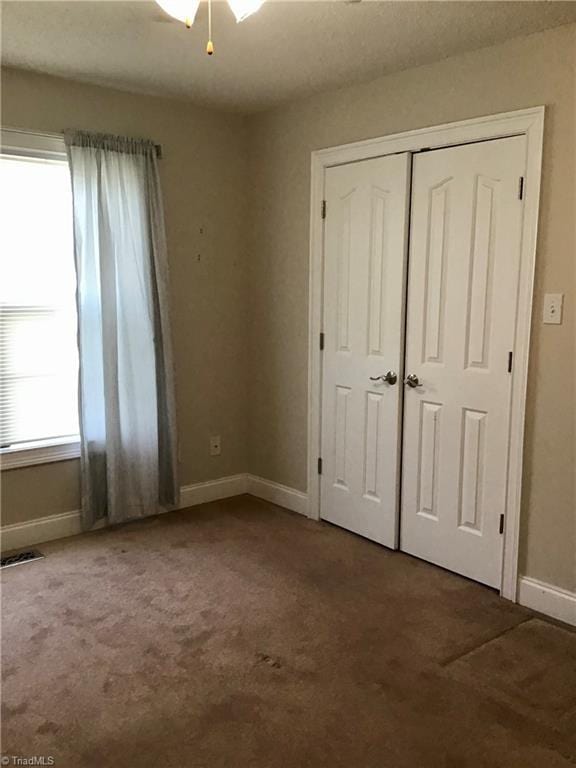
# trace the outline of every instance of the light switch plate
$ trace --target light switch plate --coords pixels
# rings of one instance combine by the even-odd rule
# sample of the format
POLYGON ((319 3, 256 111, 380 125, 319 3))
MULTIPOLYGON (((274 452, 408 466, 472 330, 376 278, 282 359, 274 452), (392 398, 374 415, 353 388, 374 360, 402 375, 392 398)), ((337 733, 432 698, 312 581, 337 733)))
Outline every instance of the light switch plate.
POLYGON ((563 294, 555 294, 549 293, 544 295, 543 323, 548 324, 562 324, 563 294))

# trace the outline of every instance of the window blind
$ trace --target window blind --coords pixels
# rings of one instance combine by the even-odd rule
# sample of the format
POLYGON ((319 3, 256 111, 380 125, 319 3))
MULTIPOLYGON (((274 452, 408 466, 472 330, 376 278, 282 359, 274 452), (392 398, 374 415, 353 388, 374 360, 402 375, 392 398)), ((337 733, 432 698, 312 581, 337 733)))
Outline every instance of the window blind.
POLYGON ((76 438, 78 433, 78 411, 77 402, 78 362, 76 333, 75 284, 72 232, 72 208, 69 175, 66 161, 0 154, 0 208, 3 220, 0 230, 0 448, 15 448, 31 443, 59 441, 67 437, 76 438))

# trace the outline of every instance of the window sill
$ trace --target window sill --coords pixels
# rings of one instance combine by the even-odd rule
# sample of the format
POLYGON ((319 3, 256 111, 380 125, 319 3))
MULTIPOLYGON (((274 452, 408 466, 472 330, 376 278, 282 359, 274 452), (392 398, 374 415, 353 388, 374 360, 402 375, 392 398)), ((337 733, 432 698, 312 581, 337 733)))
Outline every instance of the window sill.
POLYGON ((37 443, 12 448, 0 449, 0 470, 5 470, 73 459, 80 457, 80 442, 78 438, 67 438, 62 440, 37 443))

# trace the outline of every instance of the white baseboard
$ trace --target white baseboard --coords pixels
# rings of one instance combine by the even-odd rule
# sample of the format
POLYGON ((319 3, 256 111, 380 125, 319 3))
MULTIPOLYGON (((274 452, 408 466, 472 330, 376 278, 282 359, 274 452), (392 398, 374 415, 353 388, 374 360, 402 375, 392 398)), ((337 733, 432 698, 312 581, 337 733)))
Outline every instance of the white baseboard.
POLYGON ((247 475, 243 474, 220 478, 216 480, 192 484, 181 488, 180 510, 189 507, 208 502, 223 499, 242 494, 247 492, 247 475))
POLYGON ((2 551, 8 551, 28 547, 56 539, 68 537, 81 533, 80 511, 70 511, 11 525, 3 526, 0 530, 0 542, 2 551))
POLYGON ((289 487, 249 474, 246 476, 247 482, 247 492, 259 498, 301 514, 307 515, 308 507, 308 498, 307 494, 289 487))
POLYGON ((519 578, 518 593, 518 601, 521 605, 569 624, 576 626, 576 593, 556 587, 532 578, 523 576, 519 578))
MULTIPOLYGON (((248 493, 299 513, 306 514, 307 506, 307 495, 288 487, 247 474, 241 474, 189 485, 181 487, 180 510, 208 502, 248 493)), ((76 510, 43 517, 20 523, 4 526, 0 530, 0 546, 3 552, 18 549, 82 533, 80 512, 76 510)), ((103 524, 95 526, 101 528, 103 524)))

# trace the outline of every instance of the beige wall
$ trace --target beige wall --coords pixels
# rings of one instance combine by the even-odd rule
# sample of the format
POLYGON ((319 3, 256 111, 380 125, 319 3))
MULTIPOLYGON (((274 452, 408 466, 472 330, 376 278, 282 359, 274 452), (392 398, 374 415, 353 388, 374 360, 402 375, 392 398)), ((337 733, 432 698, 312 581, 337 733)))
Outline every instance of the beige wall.
POLYGON ((569 589, 576 589, 575 408, 576 197, 575 192, 576 152, 576 27, 572 25, 382 78, 370 83, 311 98, 250 119, 252 196, 254 218, 251 243, 250 342, 251 365, 249 438, 251 472, 302 490, 306 490, 307 416, 307 343, 310 155, 311 150, 420 127, 543 104, 547 106, 543 180, 528 402, 522 520, 521 569, 523 573, 569 589), (565 292, 565 316, 563 326, 544 326, 540 323, 543 292, 565 292))
MULTIPOLYGON (((182 484, 187 484, 246 471, 245 440, 246 436, 245 297, 246 266, 244 260, 246 148, 245 119, 200 109, 183 102, 136 95, 6 68, 2 73, 2 125, 55 133, 66 128, 81 128, 151 138, 163 144, 162 176, 171 278, 171 310, 175 359, 182 484), (222 435, 222 456, 210 458, 207 445, 211 434, 222 435)), ((78 508, 78 461, 2 472, 2 521, 7 524, 78 508)))

